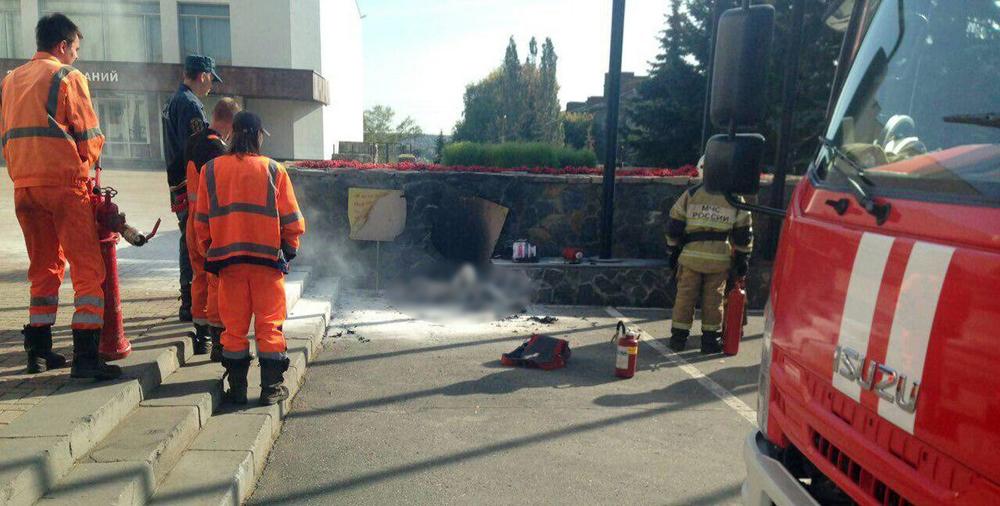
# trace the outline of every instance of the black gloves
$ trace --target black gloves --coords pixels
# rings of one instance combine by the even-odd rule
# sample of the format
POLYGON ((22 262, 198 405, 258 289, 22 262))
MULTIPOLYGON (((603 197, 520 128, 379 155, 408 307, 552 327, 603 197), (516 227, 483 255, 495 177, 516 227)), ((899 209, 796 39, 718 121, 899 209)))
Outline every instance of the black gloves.
POLYGON ((675 272, 677 271, 679 258, 683 249, 679 246, 675 246, 668 249, 669 261, 669 265, 671 270, 675 272))
POLYGON ((734 256, 734 260, 733 271, 737 277, 743 277, 747 275, 749 270, 749 254, 742 252, 736 252, 734 256))

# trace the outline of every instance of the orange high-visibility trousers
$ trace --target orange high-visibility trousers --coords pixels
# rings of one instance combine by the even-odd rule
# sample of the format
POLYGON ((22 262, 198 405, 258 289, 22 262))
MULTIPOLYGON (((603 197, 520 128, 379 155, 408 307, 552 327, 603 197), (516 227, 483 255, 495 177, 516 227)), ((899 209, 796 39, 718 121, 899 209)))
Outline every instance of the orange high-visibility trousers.
POLYGON ((64 276, 67 258, 72 270, 72 281, 75 293, 75 311, 71 325, 73 329, 97 329, 103 327, 104 295, 102 285, 106 275, 98 239, 97 230, 89 193, 84 185, 74 186, 40 186, 15 189, 15 213, 22 229, 30 263, 28 274, 30 289, 29 323, 35 327, 55 324, 58 302, 58 292, 64 276))
POLYGON ((249 342, 247 338, 251 317, 253 317, 258 356, 263 359, 282 359, 286 357, 287 346, 282 330, 282 326, 286 316, 286 304, 283 273, 271 267, 249 264, 237 264, 223 268, 219 275, 219 310, 225 330, 222 335, 223 357, 230 359, 243 359, 249 356, 249 342))
POLYGON ((186 239, 189 257, 193 273, 191 288, 192 305, 191 309, 193 323, 199 325, 210 325, 218 327, 223 327, 218 310, 218 281, 217 276, 204 270, 205 257, 198 252, 197 237, 193 219, 188 219, 186 226, 187 230, 186 239))

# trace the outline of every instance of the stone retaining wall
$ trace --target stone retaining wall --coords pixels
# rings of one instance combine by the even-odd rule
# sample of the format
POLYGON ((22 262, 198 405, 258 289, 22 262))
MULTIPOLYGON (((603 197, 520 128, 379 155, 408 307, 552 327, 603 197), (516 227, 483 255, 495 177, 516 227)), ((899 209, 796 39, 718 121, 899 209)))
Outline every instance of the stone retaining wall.
MULTIPOLYGON (((336 274, 369 279, 373 275, 376 256, 380 258, 380 275, 385 282, 415 273, 432 273, 447 267, 449 263, 432 244, 433 223, 438 213, 447 213, 457 194, 479 197, 507 207, 510 211, 493 254, 508 259, 512 242, 523 237, 537 245, 539 255, 545 257, 558 256, 565 246, 579 247, 589 256, 598 254, 602 184, 599 176, 548 176, 519 173, 491 174, 416 172, 344 169, 321 170, 290 167, 289 171, 307 222, 307 233, 300 256, 307 262, 336 274), (407 199, 407 221, 403 233, 394 242, 377 245, 348 239, 347 196, 349 188, 402 189, 407 199)), ((664 259, 665 233, 669 210, 681 193, 699 182, 686 177, 668 178, 623 177, 616 183, 614 253, 617 258, 664 259)), ((751 288, 751 292, 766 295, 766 281, 769 277, 769 266, 754 262, 763 286, 751 288)), ((753 296, 751 305, 762 306, 761 296, 753 296)), ((769 186, 764 184, 762 195, 769 191, 769 186)), ((658 295, 651 298, 658 302, 663 299, 658 295)), ((555 296, 551 302, 561 302, 555 296)))

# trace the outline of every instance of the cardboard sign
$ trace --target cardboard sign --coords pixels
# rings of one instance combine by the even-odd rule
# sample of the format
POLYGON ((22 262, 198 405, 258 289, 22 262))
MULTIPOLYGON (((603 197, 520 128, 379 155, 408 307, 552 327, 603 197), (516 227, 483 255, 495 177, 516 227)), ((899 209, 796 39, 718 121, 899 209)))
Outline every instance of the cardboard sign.
POLYGON ((401 190, 394 190, 358 188, 350 188, 348 195, 348 216, 350 227, 350 236, 351 240, 368 241, 392 241, 402 233, 406 220, 406 201, 401 190))

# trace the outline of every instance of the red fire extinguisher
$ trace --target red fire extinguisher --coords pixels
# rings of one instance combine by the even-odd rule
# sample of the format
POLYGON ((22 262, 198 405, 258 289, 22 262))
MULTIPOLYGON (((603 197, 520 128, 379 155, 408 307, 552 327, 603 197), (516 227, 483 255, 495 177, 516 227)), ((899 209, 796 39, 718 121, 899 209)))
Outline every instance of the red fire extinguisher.
POLYGON ((743 334, 744 317, 746 301, 745 276, 736 278, 727 294, 725 309, 725 314, 722 331, 723 337, 723 352, 727 355, 737 355, 743 334))
POLYGON ((102 359, 108 361, 119 360, 128 356, 131 352, 131 345, 124 333, 119 286, 117 255, 117 244, 120 238, 125 238, 127 242, 135 246, 142 246, 154 236, 160 224, 158 219, 152 231, 146 236, 125 222, 125 216, 111 199, 118 194, 114 188, 102 187, 100 182, 101 167, 99 161, 95 169, 95 177, 90 180, 91 200, 96 219, 101 252, 104 262, 106 275, 103 284, 105 301, 104 322, 99 347, 99 353, 102 359))
POLYGON ((623 321, 619 321, 613 341, 617 340, 616 348, 615 375, 620 378, 632 378, 635 374, 637 366, 637 360, 639 340, 639 334, 636 330, 628 328, 623 321))

